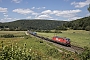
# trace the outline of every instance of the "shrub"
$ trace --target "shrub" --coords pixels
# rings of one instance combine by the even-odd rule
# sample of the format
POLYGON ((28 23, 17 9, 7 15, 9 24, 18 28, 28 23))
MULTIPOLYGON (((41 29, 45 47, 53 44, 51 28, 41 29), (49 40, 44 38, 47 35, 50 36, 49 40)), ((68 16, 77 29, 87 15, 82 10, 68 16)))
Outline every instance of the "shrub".
POLYGON ((88 26, 84 29, 87 31, 90 31, 90 26, 88 26))
POLYGON ((7 35, 3 35, 0 37, 9 38, 13 38, 15 36, 12 34, 5 34, 7 35))
POLYGON ((43 41, 40 41, 40 43, 43 43, 43 41))
POLYGON ((49 50, 48 48, 47 55, 51 56, 55 58, 59 58, 60 56, 60 55, 58 50, 54 48, 50 48, 49 50))
POLYGON ((86 47, 84 47, 84 50, 82 54, 80 54, 81 59, 84 60, 89 60, 90 58, 90 49, 86 47))
POLYGON ((55 33, 63 33, 61 31, 57 30, 55 30, 55 33))

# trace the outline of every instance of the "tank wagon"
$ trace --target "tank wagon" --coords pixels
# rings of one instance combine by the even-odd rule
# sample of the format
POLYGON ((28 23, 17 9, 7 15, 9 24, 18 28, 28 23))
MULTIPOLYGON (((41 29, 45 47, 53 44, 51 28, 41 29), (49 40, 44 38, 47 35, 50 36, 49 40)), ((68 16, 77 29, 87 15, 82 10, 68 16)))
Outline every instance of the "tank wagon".
POLYGON ((36 35, 38 34, 35 32, 29 31, 28 29, 27 33, 28 33, 35 36, 36 35))
POLYGON ((52 39, 53 41, 59 43, 67 46, 71 46, 70 41, 70 39, 65 37, 63 38, 64 37, 54 36, 52 39))

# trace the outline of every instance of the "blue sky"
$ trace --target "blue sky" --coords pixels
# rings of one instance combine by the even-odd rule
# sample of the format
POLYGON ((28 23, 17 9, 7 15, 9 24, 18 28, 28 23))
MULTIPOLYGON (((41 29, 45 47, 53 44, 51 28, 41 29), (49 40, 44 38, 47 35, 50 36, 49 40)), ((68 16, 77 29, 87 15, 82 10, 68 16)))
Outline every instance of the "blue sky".
POLYGON ((42 19, 57 20, 70 21, 84 17, 89 16, 90 16, 90 14, 87 9, 89 4, 90 4, 90 0, 0 0, 0 22, 9 22, 14 21, 20 19, 42 19))

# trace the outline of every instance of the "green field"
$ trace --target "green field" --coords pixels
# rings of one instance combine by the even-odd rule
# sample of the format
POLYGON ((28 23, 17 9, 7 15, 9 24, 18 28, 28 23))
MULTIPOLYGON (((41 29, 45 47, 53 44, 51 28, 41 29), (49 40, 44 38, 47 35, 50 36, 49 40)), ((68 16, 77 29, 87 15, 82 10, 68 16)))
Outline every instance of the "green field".
MULTIPOLYGON (((82 47, 86 46, 90 48, 90 31, 78 30, 69 30, 65 31, 60 31, 63 33, 42 33, 38 32, 38 35, 44 36, 50 38, 50 39, 54 36, 58 36, 70 38, 72 46, 73 45, 74 45, 82 47)), ((20 38, 0 38, 0 42, 2 40, 6 41, 14 39, 16 41, 20 40, 24 37, 22 36, 25 36, 25 31, 0 31, 0 36, 6 34, 12 34, 20 38)))
POLYGON ((40 35, 47 37, 51 39, 53 36, 57 36, 70 38, 72 46, 73 45, 74 45, 82 47, 86 46, 90 48, 90 31, 78 30, 69 30, 65 31, 60 31, 63 33, 37 33, 40 35))
MULTIPOLYGON (((0 49, 0 51, 2 47, 1 46, 2 46, 1 42, 3 41, 3 45, 6 46, 10 46, 11 44, 16 45, 16 42, 18 46, 22 48, 24 47, 24 44, 26 44, 26 48, 33 51, 34 52, 36 52, 38 54, 44 58, 44 60, 49 60, 47 59, 53 60, 51 59, 55 60, 57 58, 53 58, 53 57, 48 55, 47 53, 49 49, 53 49, 54 47, 51 46, 50 47, 48 43, 42 40, 29 35, 30 36, 25 35, 25 32, 27 31, 0 31, 0 36, 3 35, 8 34, 12 34, 18 37, 10 38, 6 38, 0 37, 0 49), (43 56, 44 56, 45 57, 43 57, 43 56)), ((59 51, 58 54, 60 53, 59 51)), ((58 57, 57 59, 59 59, 58 57)), ((55 48, 55 50, 56 50, 56 49, 55 48)), ((59 54, 59 56, 60 56, 60 55, 59 54)))
MULTIPOLYGON (((29 36, 25 35, 25 32, 27 31, 0 31, 0 36, 3 35, 8 34, 12 34, 16 37, 12 38, 6 38, 0 37, 0 41, 1 43, 3 41, 4 46, 8 46, 7 45, 9 46, 11 44, 15 45, 17 43, 18 46, 22 48, 23 46, 24 48, 24 44, 26 44, 26 48, 30 50, 32 50, 32 54, 34 51, 36 53, 44 59, 42 60, 63 60, 64 59, 69 60, 73 58, 73 59, 80 60, 80 59, 77 54, 72 53, 64 50, 55 46, 51 43, 49 43, 41 39, 34 37, 30 35, 29 36), (61 50, 63 52, 58 52, 61 50), (66 55, 71 55, 69 57, 66 55)), ((89 45, 90 41, 90 37, 88 36, 90 36, 90 32, 89 31, 85 31, 81 30, 82 31, 78 30, 69 30, 67 31, 62 31, 62 33, 56 33, 58 34, 52 33, 42 33, 38 32, 39 35, 51 38, 56 35, 59 36, 63 37, 67 37, 71 39, 71 44, 77 45, 83 47, 85 46, 90 47, 89 45)), ((0 49, 2 45, 0 42, 0 44, 0 49)))
POLYGON ((8 34, 12 34, 16 36, 21 36, 25 35, 25 31, 0 31, 0 35, 8 34))
MULTIPOLYGON (((30 35, 29 36, 25 35, 25 31, 0 31, 0 36, 3 35, 8 34, 12 34, 18 37, 10 38, 5 38, 1 37, 0 40, 1 43, 3 41, 4 46, 10 46, 11 44, 16 45, 17 42, 17 45, 23 49, 24 45, 25 44, 26 44, 26 48, 33 51, 31 52, 34 53, 32 52, 36 53, 33 55, 35 58, 35 55, 36 54, 40 55, 38 56, 43 58, 41 59, 43 60, 61 60, 66 58, 67 60, 66 55, 70 54, 72 55, 67 59, 71 59, 71 57, 79 60, 77 56, 77 55, 74 54, 73 56, 71 52, 67 52, 68 53, 66 54, 67 53, 63 53, 67 51, 63 51, 65 50, 62 51, 63 50, 61 49, 56 47, 52 45, 54 44, 52 44, 47 42, 41 39, 36 38, 30 35), (57 49, 58 49, 60 50, 58 51, 57 49), (61 50, 62 52, 59 52, 61 50)), ((0 49, 2 45, 0 42, 0 49)))
POLYGON ((5 43, 3 43, 6 47, 6 45, 10 45, 12 42, 12 40, 15 44, 16 43, 19 41, 23 40, 23 36, 25 35, 24 31, 0 31, 0 47, 1 49, 1 42, 3 41, 5 43), (1 35, 6 35, 7 34, 13 34, 13 35, 18 37, 12 38, 5 38, 1 37, 1 35))

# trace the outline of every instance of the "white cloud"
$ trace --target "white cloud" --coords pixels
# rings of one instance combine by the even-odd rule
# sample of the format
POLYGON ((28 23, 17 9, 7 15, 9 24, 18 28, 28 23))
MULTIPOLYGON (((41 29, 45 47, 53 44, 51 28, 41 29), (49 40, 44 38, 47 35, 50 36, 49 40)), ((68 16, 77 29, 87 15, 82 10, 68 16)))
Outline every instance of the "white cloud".
MULTIPOLYGON (((82 17, 78 17, 78 13, 82 11, 78 9, 74 10, 62 10, 64 11, 60 10, 46 10, 39 12, 41 11, 37 12, 39 11, 36 12, 30 9, 24 9, 18 8, 20 9, 15 9, 12 11, 20 14, 27 15, 28 14, 28 16, 25 18, 28 19, 34 18, 37 19, 52 19, 50 20, 55 19, 60 20, 65 19, 70 20, 68 21, 73 20, 80 18, 82 17), (30 14, 31 15, 29 15, 29 14, 30 14), (63 19, 60 19, 61 18, 63 19)), ((3 20, 7 22, 10 21, 14 21, 14 18, 11 19, 7 16, 9 15, 5 13, 7 12, 3 12, 3 13, 5 17, 6 18, 1 19, 2 22, 3 20)), ((36 9, 34 6, 33 9, 36 9)))
POLYGON ((53 18, 48 15, 40 15, 35 18, 37 19, 44 19, 53 18))
POLYGON ((62 14, 60 15, 67 14, 72 14, 77 13, 82 11, 78 9, 76 10, 71 10, 59 11, 57 10, 52 12, 56 14, 62 14))
POLYGON ((30 8, 33 9, 35 9, 35 7, 30 8))
POLYGON ((3 19, 11 20, 13 18, 5 18, 3 19))
POLYGON ((82 17, 78 17, 78 13, 82 11, 78 9, 75 10, 66 10, 62 11, 58 10, 52 10, 54 11, 48 10, 42 11, 39 15, 39 12, 36 17, 36 18, 41 19, 52 19, 52 14, 53 15, 55 15, 53 18, 54 20, 56 15, 57 18, 58 16, 59 21, 60 19, 59 18, 61 17, 67 19, 67 20, 71 20, 75 19, 74 20, 82 17))
POLYGON ((55 18, 51 18, 48 20, 60 20, 56 18, 55 18))
POLYGON ((41 9, 45 9, 47 7, 41 7, 35 8, 37 7, 33 7, 30 9, 36 9, 40 10, 41 9))
POLYGON ((58 10, 52 10, 54 11, 48 10, 42 11, 41 14, 45 14, 58 16, 61 17, 67 17, 65 18, 73 17, 77 15, 77 13, 81 12, 81 10, 77 9, 75 10, 66 10, 62 11, 58 10))
POLYGON ((16 9, 12 11, 20 14, 28 15, 27 14, 33 13, 33 11, 29 9, 16 9))
POLYGON ((85 6, 90 4, 90 0, 87 0, 83 2, 72 2, 71 5, 75 5, 76 8, 81 8, 85 6))
POLYGON ((39 13, 37 13, 33 12, 32 15, 34 15, 36 17, 41 14, 39 13))
POLYGON ((30 19, 31 17, 32 16, 28 16, 27 18, 26 16, 26 19, 30 19))
POLYGON ((50 10, 46 10, 40 13, 44 14, 52 14, 52 11, 50 10))
POLYGON ((57 10, 53 11, 53 14, 57 15, 55 16, 67 17, 72 17, 76 15, 76 13, 78 13, 82 11, 78 9, 76 10, 72 10, 60 11, 57 10))
POLYGON ((7 12, 7 8, 4 8, 0 7, 0 12, 5 12, 3 13, 7 12))
POLYGON ((83 17, 71 17, 73 18, 68 18, 68 21, 70 21, 82 18, 83 17))
POLYGON ((39 10, 41 9, 45 9, 47 7, 38 7, 40 8, 35 8, 39 10))
POLYGON ((2 13, 5 15, 7 13, 2 13))
POLYGON ((47 7, 42 7, 44 9, 47 7))
POLYGON ((6 18, 0 19, 0 22, 4 23, 5 22, 9 22, 19 20, 16 18, 11 18, 10 17, 6 18))
POLYGON ((37 13, 33 12, 32 15, 38 15, 40 13, 37 13))
POLYGON ((11 0, 16 3, 19 3, 23 0, 11 0))
POLYGON ((3 15, 6 17, 8 17, 8 15, 3 15))
POLYGON ((62 17, 69 18, 76 16, 76 14, 69 14, 65 15, 62 15, 62 17))

